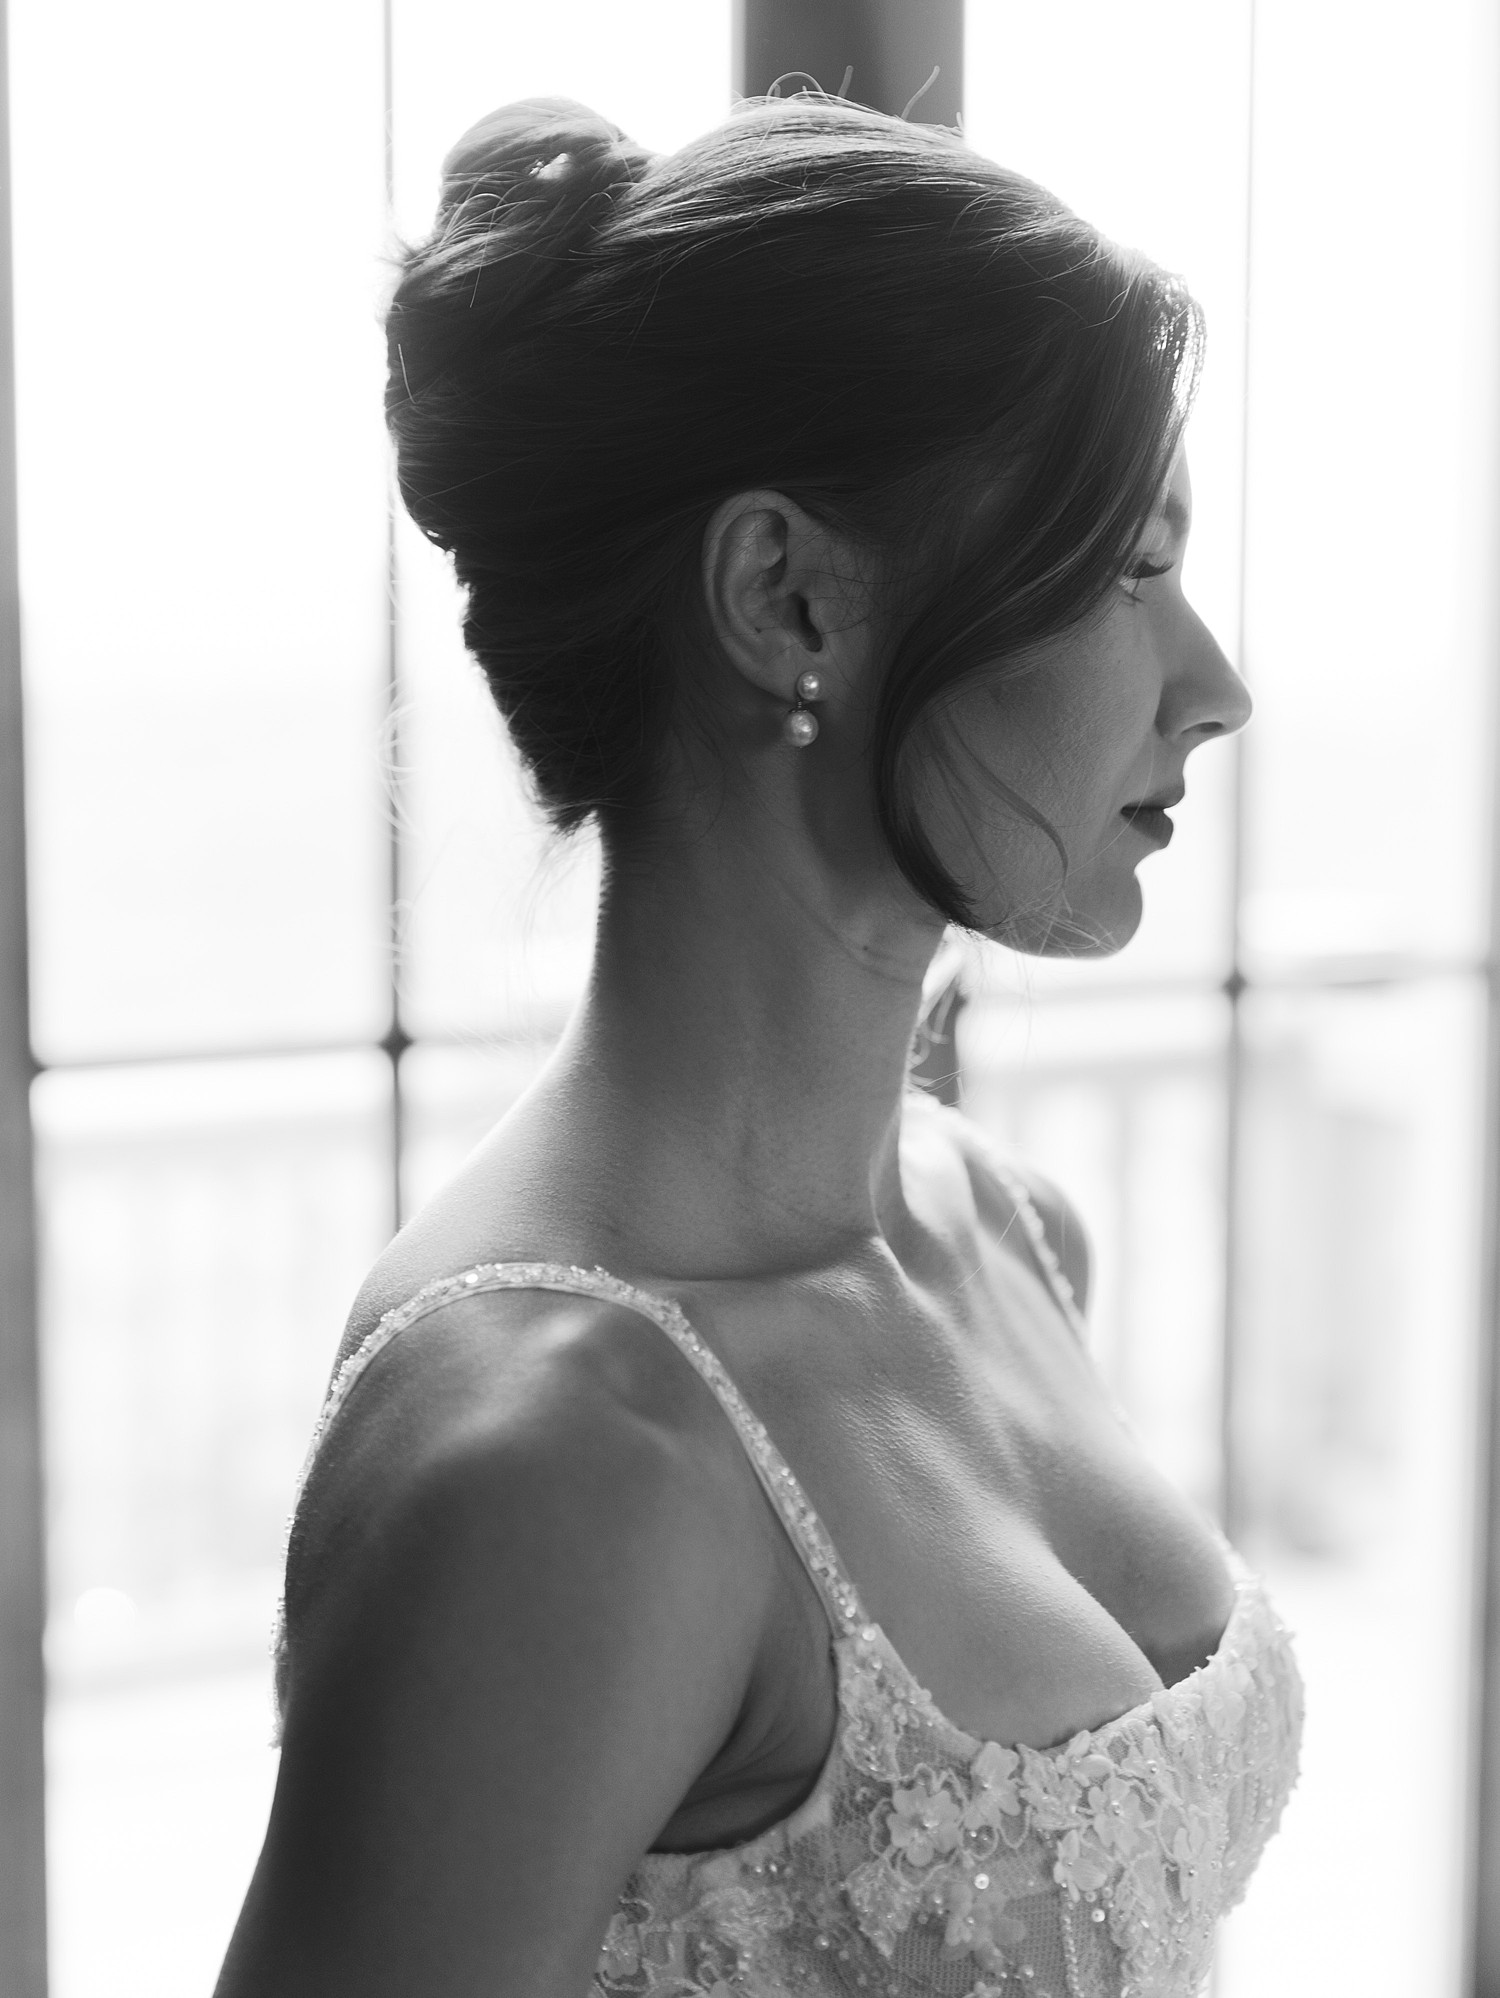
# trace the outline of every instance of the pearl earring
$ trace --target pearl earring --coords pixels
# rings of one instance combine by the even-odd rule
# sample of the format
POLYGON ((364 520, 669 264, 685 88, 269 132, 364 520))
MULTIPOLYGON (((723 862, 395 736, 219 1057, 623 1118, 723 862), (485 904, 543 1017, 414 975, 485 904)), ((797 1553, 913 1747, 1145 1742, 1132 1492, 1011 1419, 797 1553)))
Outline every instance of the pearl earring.
POLYGON ((799 676, 796 683, 797 704, 786 714, 782 726, 783 739, 794 748, 806 748, 818 737, 820 722, 809 706, 823 697, 825 689, 822 675, 809 669, 799 676))

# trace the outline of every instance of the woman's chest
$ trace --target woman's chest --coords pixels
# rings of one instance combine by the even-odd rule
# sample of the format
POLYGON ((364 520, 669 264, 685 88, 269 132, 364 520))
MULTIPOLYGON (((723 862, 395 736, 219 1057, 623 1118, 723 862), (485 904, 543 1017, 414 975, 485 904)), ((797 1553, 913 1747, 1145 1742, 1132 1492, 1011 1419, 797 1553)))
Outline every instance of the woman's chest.
POLYGON ((1020 1285, 988 1287, 962 1323, 909 1303, 883 1317, 896 1336, 867 1338, 850 1364, 851 1344, 831 1338, 762 1368, 747 1389, 826 1527, 869 1613, 948 1718, 973 1736, 1043 1746, 1110 1719, 1191 1672, 1213 1652, 1233 1604, 1233 1587, 1211 1526, 1155 1470, 1124 1429, 1050 1299, 1020 1285))

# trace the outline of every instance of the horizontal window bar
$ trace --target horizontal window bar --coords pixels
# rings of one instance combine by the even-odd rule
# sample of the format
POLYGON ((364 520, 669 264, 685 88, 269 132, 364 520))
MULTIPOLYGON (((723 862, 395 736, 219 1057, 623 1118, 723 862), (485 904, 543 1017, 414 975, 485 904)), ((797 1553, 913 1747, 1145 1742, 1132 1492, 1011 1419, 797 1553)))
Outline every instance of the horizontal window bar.
MULTIPOLYGON (((1220 979, 1190 977, 1111 981, 1074 989, 1034 990, 1014 995, 1033 1008, 1201 996, 1243 996, 1249 993, 1374 988, 1468 976, 1500 984, 1500 960, 1493 957, 1426 957, 1413 953, 1371 953, 1284 962, 1220 979)), ((509 1030, 490 1033, 433 1033, 408 1036, 404 1030, 373 1039, 365 1037, 319 1041, 174 1048, 46 1059, 32 1055, 32 1074, 195 1062, 300 1058, 377 1048, 396 1055, 411 1046, 494 1048, 520 1045, 557 1036, 565 1022, 564 1013, 521 1018, 509 1030)), ((1004 996, 992 988, 987 999, 1004 996)))

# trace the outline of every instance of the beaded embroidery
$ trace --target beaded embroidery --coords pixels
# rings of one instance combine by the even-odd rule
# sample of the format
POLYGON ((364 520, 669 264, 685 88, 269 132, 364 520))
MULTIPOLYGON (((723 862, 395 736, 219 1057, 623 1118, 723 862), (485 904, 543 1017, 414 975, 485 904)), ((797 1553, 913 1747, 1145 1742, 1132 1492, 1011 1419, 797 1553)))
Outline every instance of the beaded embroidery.
MULTIPOLYGON (((591 1296, 644 1314, 663 1329, 720 1400, 828 1611, 839 1693, 835 1740, 812 1792, 787 1820, 733 1849, 643 1855, 608 1926, 590 1998, 844 1998, 863 1992, 897 1998, 1193 1998, 1207 1976, 1217 1921, 1239 1899, 1295 1781, 1303 1695, 1288 1638, 1259 1584, 1231 1552, 1236 1601, 1216 1652, 1199 1670, 1107 1724, 1045 1751, 980 1741, 947 1721, 864 1610, 824 1529, 793 1474, 722 1366, 674 1303, 598 1270, 542 1263, 487 1264, 431 1283, 389 1314, 338 1370, 310 1445, 298 1493, 326 1430, 375 1354, 418 1319, 471 1292, 530 1287, 591 1296)), ((1071 1328, 1082 1335, 1082 1317, 1024 1187, 996 1161, 1044 1276, 1071 1328)), ((279 1686, 285 1646, 283 1604, 275 1637, 279 1686)))

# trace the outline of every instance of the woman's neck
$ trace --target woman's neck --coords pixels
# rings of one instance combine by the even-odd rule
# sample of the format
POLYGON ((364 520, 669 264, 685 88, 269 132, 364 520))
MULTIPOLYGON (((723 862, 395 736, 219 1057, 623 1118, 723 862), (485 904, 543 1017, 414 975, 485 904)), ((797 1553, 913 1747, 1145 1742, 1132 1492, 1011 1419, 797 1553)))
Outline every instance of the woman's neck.
POLYGON ((896 1241, 910 1225, 898 1164, 900 1107, 926 966, 942 933, 938 921, 910 911, 885 881, 863 894, 799 864, 794 842, 738 841, 724 825, 641 868, 615 867, 606 878, 589 987, 548 1072, 517 1114, 526 1121, 541 1114, 585 1175, 596 1211, 610 1216, 611 1249, 692 1274, 752 1274, 825 1262, 859 1239, 896 1241))

